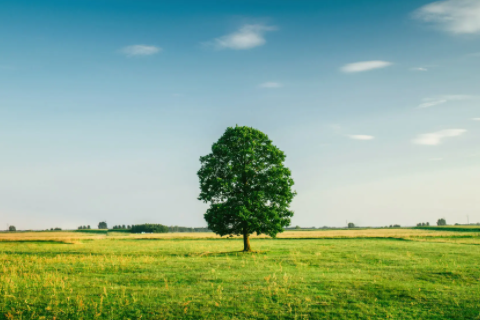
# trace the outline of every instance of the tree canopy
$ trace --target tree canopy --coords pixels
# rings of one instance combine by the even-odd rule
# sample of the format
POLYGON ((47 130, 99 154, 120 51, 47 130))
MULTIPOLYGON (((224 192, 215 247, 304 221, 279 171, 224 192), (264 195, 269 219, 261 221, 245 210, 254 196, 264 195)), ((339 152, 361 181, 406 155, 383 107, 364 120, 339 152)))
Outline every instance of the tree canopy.
POLYGON ((437 220, 437 225, 440 226, 445 226, 446 224, 446 220, 442 218, 437 220))
POLYGON ((227 128, 224 134, 217 142, 213 144, 211 153, 200 158, 201 167, 198 172, 201 192, 198 199, 211 204, 204 216, 209 229, 222 236, 229 235, 243 235, 244 241, 244 251, 251 251, 249 237, 252 233, 265 234, 274 237, 289 225, 293 212, 288 207, 296 194, 292 189, 294 183, 289 169, 284 166, 285 154, 273 144, 266 134, 253 128, 236 126, 227 128))
POLYGON ((108 227, 106 221, 103 221, 98 224, 98 229, 108 229, 108 227))

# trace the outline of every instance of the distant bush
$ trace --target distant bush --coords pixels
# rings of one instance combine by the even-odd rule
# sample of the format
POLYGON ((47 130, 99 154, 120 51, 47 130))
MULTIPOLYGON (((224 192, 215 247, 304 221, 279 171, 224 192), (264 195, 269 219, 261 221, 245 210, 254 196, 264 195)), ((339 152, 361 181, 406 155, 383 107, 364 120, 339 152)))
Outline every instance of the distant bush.
POLYGON ((131 229, 132 234, 133 233, 143 233, 141 232, 150 233, 168 233, 170 229, 166 226, 159 224, 142 224, 140 225, 133 225, 131 229))
POLYGON ((9 226, 9 231, 16 231, 16 227, 12 225, 13 226, 9 226))
POLYGON ((348 228, 355 228, 355 224, 351 222, 349 223, 348 224, 348 228))
POLYGON ((438 219, 437 224, 437 226, 443 226, 447 225, 446 220, 442 218, 440 219, 438 219))
POLYGON ((104 221, 100 222, 98 225, 98 229, 108 229, 107 223, 104 221))

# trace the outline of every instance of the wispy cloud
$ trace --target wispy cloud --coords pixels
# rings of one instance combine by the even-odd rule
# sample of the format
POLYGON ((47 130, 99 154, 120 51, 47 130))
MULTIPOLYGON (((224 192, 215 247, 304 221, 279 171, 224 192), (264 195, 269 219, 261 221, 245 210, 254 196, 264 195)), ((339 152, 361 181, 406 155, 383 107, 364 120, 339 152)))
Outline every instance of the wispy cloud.
POLYGON ((279 88, 284 86, 280 83, 276 82, 265 82, 261 84, 257 87, 264 88, 279 88))
POLYGON ((424 67, 413 67, 415 68, 411 68, 410 70, 415 71, 419 71, 424 72, 428 71, 428 69, 424 67))
POLYGON ((422 103, 417 107, 422 108, 426 108, 442 104, 446 103, 448 101, 445 99, 441 99, 439 100, 435 100, 427 101, 422 103))
POLYGON ((472 118, 472 120, 476 121, 480 121, 480 118, 472 118))
POLYGON ((251 49, 260 46, 264 45, 266 43, 265 34, 268 32, 276 30, 277 28, 273 26, 269 26, 261 24, 249 24, 245 25, 235 32, 215 39, 205 44, 213 47, 217 49, 221 49, 244 50, 251 49))
POLYGON ((388 67, 389 66, 393 63, 385 61, 377 60, 376 60, 374 61, 369 61, 357 62, 344 65, 340 70, 343 72, 347 73, 351 73, 362 72, 376 69, 388 67))
POLYGON ((349 138, 356 140, 364 140, 364 141, 368 140, 372 140, 376 137, 369 135, 348 135, 349 138))
POLYGON ((472 96, 466 95, 443 95, 445 96, 434 97, 424 98, 422 103, 418 105, 418 108, 427 108, 435 106, 446 103, 450 101, 458 101, 465 100, 473 98, 472 96))
POLYGON ((123 53, 127 56, 129 57, 138 56, 147 56, 152 55, 158 53, 163 50, 162 49, 162 48, 156 46, 142 45, 133 45, 125 47, 120 51, 123 53))
POLYGON ((415 144, 426 145, 440 145, 443 141, 445 138, 456 137, 461 135, 467 131, 464 129, 446 129, 448 130, 443 130, 431 133, 421 134, 419 135, 414 139, 411 141, 415 144))
POLYGON ((439 1, 428 4, 420 8, 413 13, 413 17, 422 21, 433 24, 445 31, 454 34, 473 34, 480 33, 480 0, 446 0, 444 1, 439 1))

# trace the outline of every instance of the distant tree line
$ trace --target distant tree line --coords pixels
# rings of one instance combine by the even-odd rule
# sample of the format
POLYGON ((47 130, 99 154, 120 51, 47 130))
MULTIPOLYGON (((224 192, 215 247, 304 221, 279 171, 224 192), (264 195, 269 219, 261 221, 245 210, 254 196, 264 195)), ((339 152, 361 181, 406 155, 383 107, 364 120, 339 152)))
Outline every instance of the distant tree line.
POLYGON ((424 222, 420 223, 417 223, 417 227, 419 227, 430 226, 429 222, 424 222))
POLYGON ((210 230, 206 227, 201 227, 195 228, 176 226, 168 226, 169 232, 210 232, 210 230))
POLYGON ((142 224, 140 225, 132 225, 131 230, 132 233, 168 233, 170 229, 166 226, 159 224, 142 224))
POLYGON ((80 226, 79 225, 78 230, 88 229, 91 229, 90 225, 86 226, 84 225, 85 226, 80 226))
POLYGON ((131 229, 131 226, 129 225, 116 225, 111 228, 115 230, 120 229, 127 230, 131 229))

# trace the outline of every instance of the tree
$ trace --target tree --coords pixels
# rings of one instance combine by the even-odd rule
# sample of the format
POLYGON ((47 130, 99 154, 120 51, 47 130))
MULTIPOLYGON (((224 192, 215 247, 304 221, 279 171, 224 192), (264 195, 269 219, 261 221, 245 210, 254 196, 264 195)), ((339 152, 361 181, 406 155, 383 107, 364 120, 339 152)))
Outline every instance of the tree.
POLYGON ((293 212, 288 208, 296 193, 290 189, 294 184, 290 170, 284 166, 285 154, 274 145, 267 135, 253 128, 236 126, 227 128, 225 132, 217 142, 213 144, 211 153, 200 158, 201 167, 198 173, 201 192, 198 199, 206 203, 210 202, 210 206, 204 215, 208 228, 221 236, 228 235, 243 235, 245 252, 251 251, 249 238, 252 233, 265 234, 274 237, 289 225, 293 212))
POLYGON ((437 226, 445 226, 446 224, 446 220, 442 218, 440 219, 438 219, 437 224, 437 226))
POLYGON ((140 225, 132 225, 131 233, 140 233, 144 232, 149 233, 165 233, 169 232, 169 228, 167 226, 159 224, 144 224, 140 225))
POLYGON ((426 222, 426 226, 430 226, 429 222, 426 222))
POLYGON ((9 231, 16 231, 16 227, 12 225, 10 226, 9 227, 9 231))
POLYGON ((100 222, 98 225, 98 229, 108 229, 107 223, 104 221, 100 222))
POLYGON ((350 222, 349 224, 348 222, 348 228, 355 228, 355 227, 354 223, 350 222))

